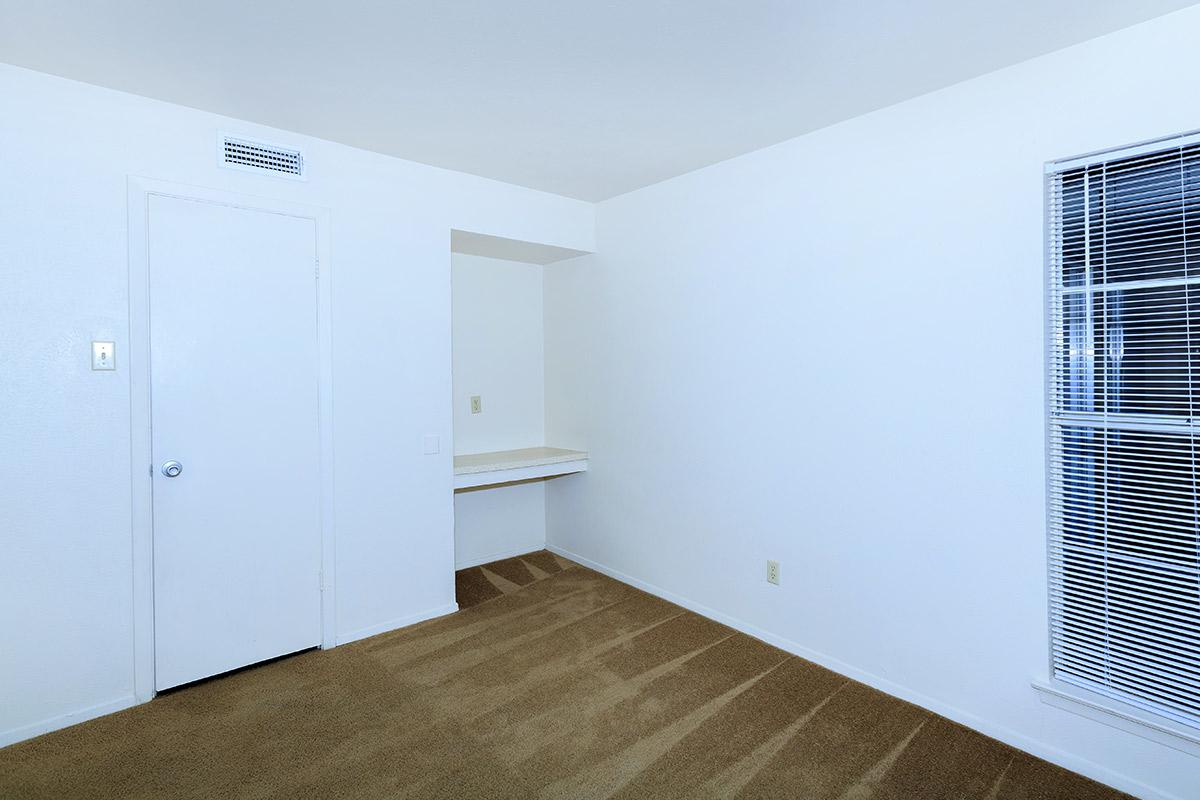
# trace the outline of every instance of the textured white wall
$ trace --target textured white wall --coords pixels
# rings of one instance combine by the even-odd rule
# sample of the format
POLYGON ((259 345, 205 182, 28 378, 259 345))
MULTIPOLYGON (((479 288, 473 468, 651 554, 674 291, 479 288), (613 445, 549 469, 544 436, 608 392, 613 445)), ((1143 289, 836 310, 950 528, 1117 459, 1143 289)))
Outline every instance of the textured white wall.
POLYGON ((1193 8, 599 204, 597 253, 546 272, 547 434, 553 441, 591 451, 587 475, 547 485, 548 540, 555 546, 862 679, 1079 771, 1149 797, 1200 797, 1200 759, 1042 703, 1029 682, 1047 672, 1043 414, 1043 164, 1047 160, 1200 127, 1194 95, 1200 67, 1200 8, 1193 8), (765 561, 782 561, 782 586, 766 584, 765 561))
POLYGON ((129 374, 122 368, 128 329, 126 183, 130 174, 324 206, 332 209, 332 234, 337 634, 340 641, 386 629, 453 603, 450 229, 455 228, 579 249, 594 250, 593 209, 590 205, 1 65, 5 123, 0 126, 0 365, 0 454, 0 618, 7 644, 0 648, 0 744, 132 702, 131 516, 129 374), (216 167, 218 130, 305 147, 311 174, 307 182, 276 180, 216 167), (119 370, 111 373, 89 371, 89 341, 115 340, 119 370), (441 436, 441 454, 426 457, 421 446, 426 433, 441 436))
MULTIPOLYGON (((455 253, 452 257, 452 304, 454 453, 458 454, 487 452, 544 445, 543 272, 551 267, 455 253), (482 413, 470 413, 470 396, 482 396, 482 413)), ((458 568, 543 548, 545 544, 544 481, 455 493, 455 561, 458 568)))

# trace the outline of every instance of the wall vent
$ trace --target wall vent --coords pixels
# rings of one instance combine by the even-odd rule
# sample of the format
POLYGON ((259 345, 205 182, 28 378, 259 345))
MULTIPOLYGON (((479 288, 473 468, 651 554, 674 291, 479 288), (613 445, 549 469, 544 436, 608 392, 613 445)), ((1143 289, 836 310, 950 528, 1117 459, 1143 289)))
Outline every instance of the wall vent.
POLYGON ((219 141, 220 158, 223 166, 231 168, 295 179, 303 179, 305 175, 305 164, 303 154, 300 150, 272 145, 234 136, 222 135, 219 141))

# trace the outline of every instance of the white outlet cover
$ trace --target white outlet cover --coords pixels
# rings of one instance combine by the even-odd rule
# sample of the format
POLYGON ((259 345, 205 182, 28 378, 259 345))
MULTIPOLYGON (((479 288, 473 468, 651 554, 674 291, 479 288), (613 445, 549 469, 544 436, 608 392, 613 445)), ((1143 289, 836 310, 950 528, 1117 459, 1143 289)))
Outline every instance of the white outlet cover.
POLYGON ((110 341, 92 341, 92 369, 99 371, 108 371, 115 370, 115 343, 110 341))

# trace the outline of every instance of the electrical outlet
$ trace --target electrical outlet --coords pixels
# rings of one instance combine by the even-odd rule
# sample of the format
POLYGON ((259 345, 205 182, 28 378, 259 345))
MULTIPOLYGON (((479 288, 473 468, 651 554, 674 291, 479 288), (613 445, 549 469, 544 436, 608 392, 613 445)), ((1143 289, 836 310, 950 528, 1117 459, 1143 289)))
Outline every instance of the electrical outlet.
POLYGON ((779 561, 769 560, 767 562, 767 579, 769 583, 776 585, 780 585, 780 565, 779 561))
POLYGON ((116 369, 115 360, 115 343, 110 341, 92 341, 92 370, 112 371, 116 369))
POLYGON ((482 412, 481 396, 471 396, 470 400, 471 414, 478 414, 482 412))

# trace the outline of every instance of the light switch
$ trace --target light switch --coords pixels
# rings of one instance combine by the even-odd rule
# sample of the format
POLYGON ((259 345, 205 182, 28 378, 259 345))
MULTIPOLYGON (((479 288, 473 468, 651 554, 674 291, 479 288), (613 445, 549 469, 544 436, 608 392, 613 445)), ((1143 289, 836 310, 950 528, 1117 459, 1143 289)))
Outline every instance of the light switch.
POLYGON ((115 343, 110 341, 92 341, 92 370, 115 370, 115 343))
POLYGON ((471 414, 478 414, 482 412, 481 396, 471 396, 470 401, 471 414))
POLYGON ((425 435, 423 441, 423 450, 424 454, 429 455, 438 454, 440 451, 440 437, 436 435, 425 435))

